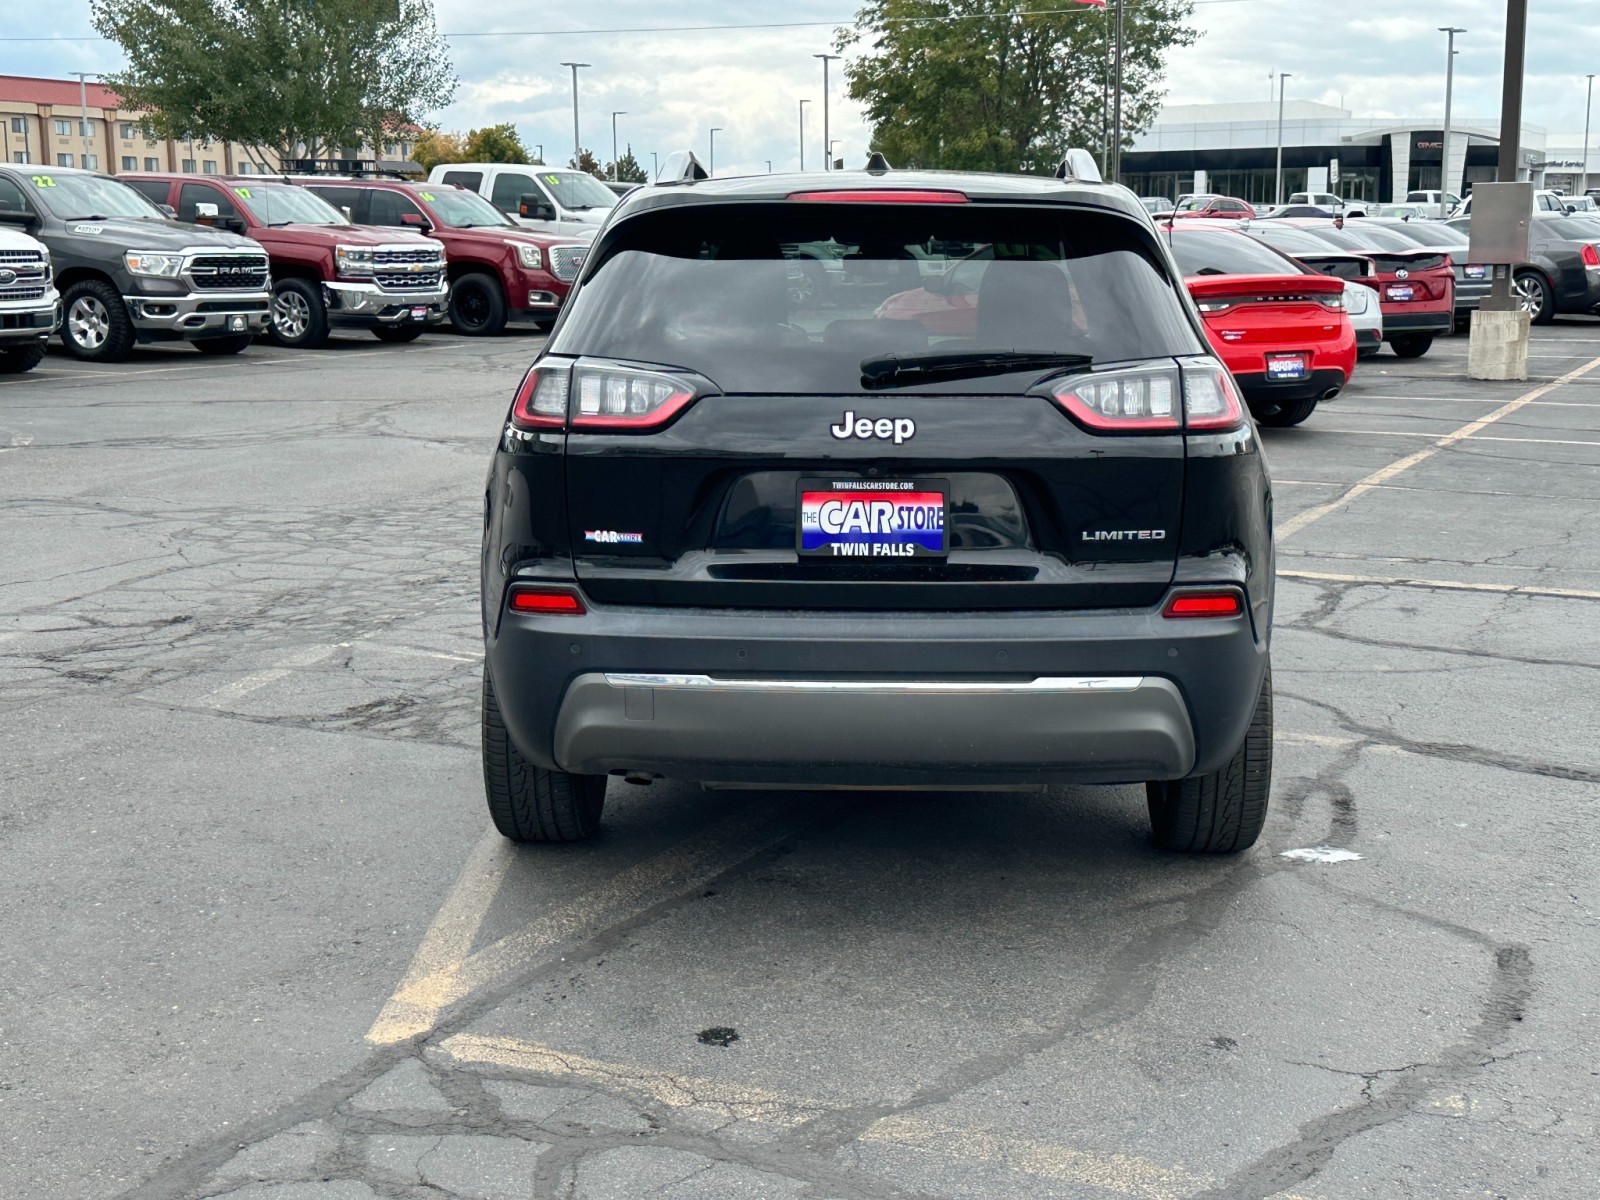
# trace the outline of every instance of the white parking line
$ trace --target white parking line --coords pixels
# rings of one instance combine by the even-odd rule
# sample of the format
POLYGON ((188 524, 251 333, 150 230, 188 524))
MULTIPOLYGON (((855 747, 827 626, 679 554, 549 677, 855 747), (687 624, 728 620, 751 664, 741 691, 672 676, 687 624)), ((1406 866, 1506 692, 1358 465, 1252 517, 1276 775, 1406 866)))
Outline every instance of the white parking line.
POLYGON ((341 647, 332 645, 315 645, 292 652, 279 661, 275 666, 252 673, 218 688, 201 697, 201 702, 218 705, 233 702, 272 683, 289 676, 299 669, 313 665, 326 659, 341 647))

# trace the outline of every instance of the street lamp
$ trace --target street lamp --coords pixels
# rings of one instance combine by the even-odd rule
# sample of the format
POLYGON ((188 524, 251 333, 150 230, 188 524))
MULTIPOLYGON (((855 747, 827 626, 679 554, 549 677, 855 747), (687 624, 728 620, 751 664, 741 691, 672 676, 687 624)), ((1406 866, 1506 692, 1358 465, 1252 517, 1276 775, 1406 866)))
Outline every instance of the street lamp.
POLYGON ((805 106, 812 101, 803 98, 799 102, 799 171, 804 172, 805 112, 805 106))
POLYGON ((709 153, 708 176, 714 176, 715 162, 715 134, 723 129, 723 127, 712 127, 710 130, 710 142, 709 153))
POLYGON ((578 87, 578 69, 592 66, 588 63, 568 62, 562 62, 560 65, 570 68, 572 73, 572 88, 574 143, 574 165, 576 166, 581 150, 579 126, 578 87))
POLYGON ((1588 183, 1589 141, 1592 110, 1592 101, 1594 74, 1590 74, 1586 77, 1588 81, 1588 94, 1586 102, 1586 118, 1582 157, 1582 180, 1580 184, 1587 194, 1588 183))
POLYGON ((1447 33, 1447 73, 1441 155, 1442 159, 1439 215, 1442 219, 1448 215, 1448 202, 1446 198, 1451 177, 1450 154, 1453 88, 1454 36, 1467 31, 1462 27, 1439 27, 1439 31, 1447 33))
POLYGON ((1283 151, 1284 137, 1283 133, 1284 115, 1284 81, 1293 74, 1280 72, 1278 76, 1279 82, 1279 106, 1276 169, 1275 204, 1283 205, 1283 151))
POLYGON ((611 112, 611 118, 613 137, 613 151, 612 174, 613 181, 619 180, 618 161, 617 117, 628 114, 626 110, 617 110, 611 112))
POLYGON ((823 70, 823 104, 824 126, 824 143, 826 154, 825 170, 832 170, 832 161, 829 122, 830 117, 829 100, 829 63, 842 57, 842 56, 825 54, 814 54, 813 57, 822 60, 823 70))
POLYGON ((101 72, 81 72, 69 72, 80 80, 80 126, 79 131, 83 149, 83 158, 80 165, 86 168, 89 155, 89 137, 87 115, 86 82, 89 77, 100 78, 101 72))

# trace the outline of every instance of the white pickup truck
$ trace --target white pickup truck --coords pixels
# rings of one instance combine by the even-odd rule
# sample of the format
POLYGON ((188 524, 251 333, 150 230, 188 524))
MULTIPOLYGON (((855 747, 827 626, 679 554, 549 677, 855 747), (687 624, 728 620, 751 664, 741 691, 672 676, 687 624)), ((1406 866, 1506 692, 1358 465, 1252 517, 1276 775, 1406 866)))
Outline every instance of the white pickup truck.
POLYGON ((453 163, 437 165, 428 175, 428 183, 453 184, 478 193, 515 221, 530 228, 563 235, 593 235, 620 197, 592 174, 572 169, 525 164, 485 163, 453 163))
POLYGON ((49 249, 28 234, 0 226, 0 374, 16 374, 32 370, 44 357, 48 340, 59 326, 61 317, 60 296, 55 286, 49 249))

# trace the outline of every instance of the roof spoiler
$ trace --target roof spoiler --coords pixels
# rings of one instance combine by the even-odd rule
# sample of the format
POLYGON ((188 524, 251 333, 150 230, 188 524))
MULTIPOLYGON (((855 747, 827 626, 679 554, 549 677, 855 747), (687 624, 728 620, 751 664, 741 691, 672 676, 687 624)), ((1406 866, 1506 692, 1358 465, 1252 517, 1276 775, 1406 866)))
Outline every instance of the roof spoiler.
POLYGON ((680 183, 689 184, 710 178, 709 173, 696 157, 692 151, 685 150, 674 152, 667 157, 654 182, 661 183, 680 183))
POLYGON ((1101 183, 1103 179, 1094 158, 1086 149, 1075 147, 1068 150, 1054 172, 1055 178, 1082 182, 1101 183))

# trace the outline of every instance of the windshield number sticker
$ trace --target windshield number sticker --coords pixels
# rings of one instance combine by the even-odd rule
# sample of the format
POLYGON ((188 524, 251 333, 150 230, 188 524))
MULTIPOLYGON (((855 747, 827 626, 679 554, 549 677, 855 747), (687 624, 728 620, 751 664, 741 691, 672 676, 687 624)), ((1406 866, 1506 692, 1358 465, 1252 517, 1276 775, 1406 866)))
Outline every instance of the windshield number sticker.
POLYGON ((419 192, 420 198, 426 202, 433 203, 436 198, 434 194, 430 192, 419 192))
POLYGON ((40 188, 55 188, 57 185, 52 177, 45 175, 36 175, 31 177, 33 183, 40 188))
POLYGON ((246 199, 251 199, 251 189, 247 187, 236 187, 234 190, 237 196, 246 199))
POLYGON ((546 182, 552 185, 559 186, 560 184, 560 180, 559 176, 552 174, 548 174, 544 177, 546 182))

